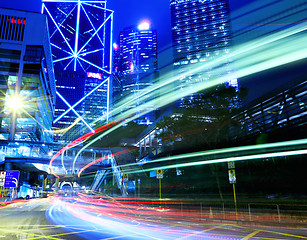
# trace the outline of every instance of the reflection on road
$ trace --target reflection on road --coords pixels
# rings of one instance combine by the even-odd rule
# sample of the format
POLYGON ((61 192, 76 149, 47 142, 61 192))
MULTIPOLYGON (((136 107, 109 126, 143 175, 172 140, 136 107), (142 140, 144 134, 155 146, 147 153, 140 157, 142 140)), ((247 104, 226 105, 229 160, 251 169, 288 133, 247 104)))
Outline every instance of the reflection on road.
POLYGON ((34 199, 27 201, 23 201, 12 203, 0 209, 0 239, 14 240, 21 239, 60 239, 75 240, 88 239, 92 240, 101 239, 159 239, 163 240, 174 239, 230 239, 234 240, 241 239, 267 239, 271 240, 276 239, 307 239, 307 233, 306 228, 286 227, 277 224, 273 227, 266 226, 262 224, 252 225, 247 225, 246 222, 234 221, 220 221, 213 219, 185 206, 185 211, 181 211, 181 206, 176 204, 165 207, 159 200, 141 199, 116 199, 108 197, 96 196, 79 194, 79 197, 62 197, 54 196, 47 199, 34 199), (153 205, 145 204, 147 202, 155 203, 153 205))
POLYGON ((51 206, 47 213, 49 220, 55 224, 63 227, 80 237, 87 239, 192 239, 307 239, 307 232, 297 229, 290 229, 278 227, 273 228, 263 227, 253 227, 235 224, 235 222, 223 222, 208 218, 200 218, 199 212, 182 212, 175 208, 165 208, 158 205, 154 207, 138 203, 134 201, 120 201, 110 198, 103 197, 95 198, 92 196, 80 195, 80 197, 68 198, 50 197, 51 206))

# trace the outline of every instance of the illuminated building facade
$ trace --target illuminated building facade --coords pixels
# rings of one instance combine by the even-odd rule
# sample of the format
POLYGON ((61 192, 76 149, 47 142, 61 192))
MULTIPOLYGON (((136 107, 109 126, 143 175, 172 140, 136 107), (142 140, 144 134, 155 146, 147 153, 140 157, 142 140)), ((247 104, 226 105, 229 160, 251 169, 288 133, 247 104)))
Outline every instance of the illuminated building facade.
MULTIPOLYGON (((170 0, 171 15, 172 35, 173 47, 174 67, 176 74, 180 73, 182 77, 178 80, 183 89, 187 86, 192 87, 196 83, 208 81, 213 77, 211 69, 193 74, 187 73, 199 64, 203 63, 207 63, 219 57, 227 56, 230 50, 231 40, 232 37, 230 23, 230 13, 228 0, 170 0)), ((232 70, 228 61, 224 65, 224 71, 219 77, 224 78, 226 83, 234 87, 238 87, 237 81, 233 76, 232 70)), ((183 103, 183 97, 178 103, 180 107, 183 103)), ((195 94, 188 98, 195 98, 195 94)))
POLYGON ((82 110, 86 120, 87 120, 92 127, 96 121, 102 121, 107 118, 107 114, 108 110, 107 106, 111 104, 106 102, 109 98, 110 91, 108 89, 108 81, 104 81, 101 73, 96 73, 88 72, 85 80, 84 91, 84 96, 87 96, 82 105, 83 109, 82 110))
POLYGON ((1 97, 0 106, 1 111, 0 116, 0 140, 41 142, 46 143, 53 142, 53 137, 51 133, 56 91, 54 74, 46 16, 38 13, 21 11, 8 9, 1 9, 0 20, 0 93, 1 97))
POLYGON ((109 113, 109 100, 110 78, 112 62, 112 33, 113 11, 106 9, 106 1, 89 1, 73 0, 69 1, 61 0, 47 0, 43 2, 43 11, 47 16, 54 64, 57 89, 56 117, 54 121, 56 129, 69 129, 65 136, 61 133, 56 133, 56 138, 58 141, 67 142, 77 137, 84 132, 94 131, 93 128, 97 119, 107 122, 109 113), (89 106, 98 106, 101 111, 91 112, 89 106), (99 95, 99 106, 95 100, 99 95))
MULTIPOLYGON (((149 22, 145 21, 139 25, 126 28, 120 33, 119 40, 119 45, 114 45, 114 50, 116 58, 114 62, 115 63, 114 67, 117 73, 117 77, 120 76, 120 83, 121 89, 120 93, 122 98, 133 97, 135 99, 134 104, 127 107, 127 109, 139 107, 141 104, 146 110, 151 109, 155 109, 150 104, 146 106, 146 103, 139 101, 139 95, 143 89, 152 85, 153 84, 158 72, 157 53, 157 36, 156 31, 152 29, 149 22)), ((141 124, 151 123, 154 119, 154 112, 142 117, 137 121, 141 124)))

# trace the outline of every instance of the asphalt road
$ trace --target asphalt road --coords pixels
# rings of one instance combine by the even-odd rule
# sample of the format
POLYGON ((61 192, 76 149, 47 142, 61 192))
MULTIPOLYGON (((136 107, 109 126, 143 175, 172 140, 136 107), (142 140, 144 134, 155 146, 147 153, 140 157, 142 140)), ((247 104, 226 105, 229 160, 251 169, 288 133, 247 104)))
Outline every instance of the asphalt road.
POLYGON ((65 230, 65 228, 52 224, 47 220, 46 215, 46 211, 50 204, 47 199, 34 199, 27 202, 20 202, 11 204, 4 207, 0 209, 0 239, 8 240, 23 239, 67 239, 78 240, 83 238, 72 235, 65 230))
POLYGON ((15 203, 0 209, 0 239, 14 240, 15 239, 65 239, 69 240, 88 239, 121 239, 129 240, 146 239, 159 239, 163 240, 174 239, 230 239, 234 240, 263 239, 273 240, 282 239, 307 239, 307 228, 292 228, 261 226, 251 226, 239 224, 215 222, 210 219, 204 219, 201 221, 198 219, 182 217, 180 212, 173 211, 168 209, 148 207, 129 204, 125 204, 114 201, 105 201, 105 199, 94 199, 79 198, 75 199, 63 198, 52 198, 50 199, 36 199, 25 202, 15 203))

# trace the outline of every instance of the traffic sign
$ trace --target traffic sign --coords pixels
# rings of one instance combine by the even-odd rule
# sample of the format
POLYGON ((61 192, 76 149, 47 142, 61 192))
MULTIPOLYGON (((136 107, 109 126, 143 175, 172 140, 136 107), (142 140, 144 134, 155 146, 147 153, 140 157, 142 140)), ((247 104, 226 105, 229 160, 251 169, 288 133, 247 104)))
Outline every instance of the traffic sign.
POLYGON ((137 179, 137 184, 141 184, 141 179, 137 179))
POLYGON ((236 178, 235 171, 236 170, 232 169, 230 170, 229 171, 229 180, 230 184, 235 184, 236 182, 236 178))
POLYGON ((159 179, 163 179, 163 170, 162 169, 158 169, 156 172, 156 178, 159 179))
POLYGON ((233 161, 228 161, 228 169, 234 169, 235 167, 235 162, 233 161))
POLYGON ((19 171, 15 171, 14 170, 10 171, 6 171, 4 186, 5 187, 10 187, 17 188, 18 186, 19 175, 19 171))
POLYGON ((128 182, 128 174, 127 173, 123 173, 123 180, 124 182, 128 182))

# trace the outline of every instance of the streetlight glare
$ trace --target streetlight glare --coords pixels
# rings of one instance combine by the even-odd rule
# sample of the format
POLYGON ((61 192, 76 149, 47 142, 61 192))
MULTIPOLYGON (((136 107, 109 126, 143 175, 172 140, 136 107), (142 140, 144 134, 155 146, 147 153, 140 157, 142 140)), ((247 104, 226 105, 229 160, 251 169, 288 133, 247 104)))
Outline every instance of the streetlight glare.
POLYGON ((20 95, 13 95, 9 97, 6 101, 6 105, 10 110, 15 111, 21 109, 23 106, 23 101, 20 95))

